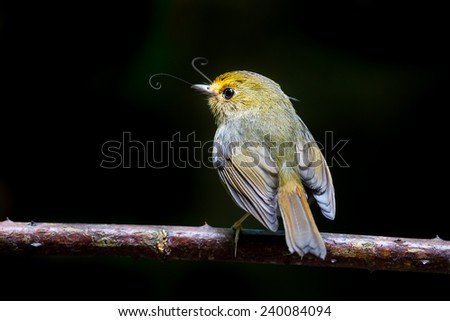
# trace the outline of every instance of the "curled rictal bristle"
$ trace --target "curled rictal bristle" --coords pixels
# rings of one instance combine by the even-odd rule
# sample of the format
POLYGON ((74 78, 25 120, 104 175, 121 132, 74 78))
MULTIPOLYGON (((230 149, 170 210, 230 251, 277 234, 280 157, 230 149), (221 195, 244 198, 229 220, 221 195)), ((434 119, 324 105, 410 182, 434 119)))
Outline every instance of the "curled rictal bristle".
MULTIPOLYGON (((154 77, 161 76, 167 76, 176 79, 185 83, 191 86, 193 85, 193 84, 179 77, 166 73, 157 73, 152 75, 149 79, 149 84, 153 89, 158 90, 162 88, 161 82, 157 81, 154 84, 153 81, 154 77)), ((205 66, 208 62, 207 58, 201 57, 197 57, 192 60, 191 64, 195 71, 196 71, 202 76, 206 79, 207 79, 209 83, 213 83, 212 82, 204 73, 200 71, 196 65, 196 64, 199 60, 201 66, 205 66)))

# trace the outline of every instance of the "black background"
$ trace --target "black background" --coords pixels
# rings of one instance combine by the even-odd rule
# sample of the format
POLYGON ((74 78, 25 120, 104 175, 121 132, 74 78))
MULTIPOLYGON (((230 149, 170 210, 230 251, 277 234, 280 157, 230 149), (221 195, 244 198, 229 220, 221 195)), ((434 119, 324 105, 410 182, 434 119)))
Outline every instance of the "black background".
MULTIPOLYGON (((101 169, 102 145, 109 140, 121 141, 124 132, 130 132, 133 140, 160 142, 169 140, 177 133, 184 137, 193 132, 204 144, 213 138, 215 127, 204 99, 184 84, 168 78, 159 78, 163 86, 158 92, 150 88, 147 79, 156 72, 168 72, 193 82, 205 81, 189 65, 195 56, 207 56, 211 62, 201 69, 211 78, 230 70, 242 69, 256 71, 278 82, 286 93, 300 100, 295 107, 318 141, 324 142, 325 131, 333 131, 334 141, 350 140, 341 153, 350 167, 332 166, 337 198, 337 218, 332 223, 316 214, 319 230, 329 232, 423 238, 450 238, 446 190, 441 186, 447 172, 444 151, 445 120, 440 111, 446 107, 446 34, 442 9, 429 2, 419 4, 366 1, 314 2, 234 1, 122 2, 94 2, 27 3, 10 1, 0 4, 2 79, 0 118, 0 218, 16 221, 185 225, 229 226, 242 215, 224 190, 215 172, 207 168, 136 168, 101 169)), ((130 258, 2 257, 0 267, 2 281, 0 298, 12 300, 46 299, 67 300, 167 300, 172 299, 337 300, 448 299, 449 277, 442 275, 360 270, 202 262, 162 262, 130 258)), ((249 227, 262 227, 253 221, 245 224, 249 227)))

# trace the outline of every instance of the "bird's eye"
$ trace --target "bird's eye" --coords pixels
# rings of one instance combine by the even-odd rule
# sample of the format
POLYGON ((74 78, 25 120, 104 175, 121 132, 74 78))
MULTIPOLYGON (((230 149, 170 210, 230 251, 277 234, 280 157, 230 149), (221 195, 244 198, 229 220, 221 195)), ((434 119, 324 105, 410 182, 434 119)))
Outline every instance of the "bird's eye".
POLYGON ((225 88, 222 93, 223 98, 227 100, 231 99, 234 95, 235 94, 235 90, 232 88, 228 88, 230 87, 226 88, 225 88))

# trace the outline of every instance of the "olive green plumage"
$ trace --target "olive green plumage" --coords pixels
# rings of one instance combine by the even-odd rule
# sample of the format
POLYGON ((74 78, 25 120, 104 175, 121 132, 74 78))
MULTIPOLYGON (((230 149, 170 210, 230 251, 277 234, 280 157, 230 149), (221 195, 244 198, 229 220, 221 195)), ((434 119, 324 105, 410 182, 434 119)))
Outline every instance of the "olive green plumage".
POLYGON ((302 256, 309 252, 324 259, 326 255, 326 249, 313 218, 307 199, 306 187, 312 194, 322 210, 323 215, 330 219, 335 219, 335 201, 333 184, 329 170, 324 158, 307 127, 296 113, 288 96, 284 94, 279 85, 270 79, 254 72, 242 71, 226 72, 219 76, 210 85, 196 85, 192 87, 209 95, 208 102, 218 127, 215 137, 214 165, 217 169, 223 182, 238 205, 256 218, 269 230, 274 231, 278 230, 278 216, 282 217, 286 233, 286 242, 291 253, 296 252, 302 256))

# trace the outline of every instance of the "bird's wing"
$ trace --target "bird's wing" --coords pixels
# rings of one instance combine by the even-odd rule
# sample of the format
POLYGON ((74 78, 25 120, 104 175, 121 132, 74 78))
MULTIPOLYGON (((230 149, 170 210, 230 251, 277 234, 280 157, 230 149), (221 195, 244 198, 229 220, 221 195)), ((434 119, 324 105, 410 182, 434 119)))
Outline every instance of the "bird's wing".
POLYGON ((301 134, 304 141, 299 142, 296 146, 297 154, 299 158, 299 174, 303 184, 311 190, 315 199, 320 207, 323 215, 329 219, 334 219, 336 207, 335 202, 335 194, 331 174, 325 159, 318 146, 307 127, 299 117, 298 118, 302 125, 302 132, 301 134))
POLYGON ((237 146, 233 148, 216 143, 213 164, 218 170, 221 179, 238 205, 252 215, 268 229, 275 232, 278 228, 277 207, 278 170, 275 162, 270 158, 269 151, 265 146, 237 146))

